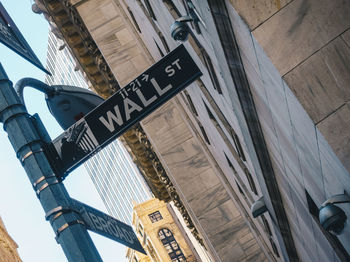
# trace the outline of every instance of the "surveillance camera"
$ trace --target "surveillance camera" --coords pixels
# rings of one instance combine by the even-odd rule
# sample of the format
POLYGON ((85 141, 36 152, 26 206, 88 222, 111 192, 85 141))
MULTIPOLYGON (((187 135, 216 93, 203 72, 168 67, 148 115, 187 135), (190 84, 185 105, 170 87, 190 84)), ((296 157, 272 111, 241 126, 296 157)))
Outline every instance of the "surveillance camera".
POLYGON ((171 26, 171 35, 174 40, 181 42, 183 42, 187 40, 190 32, 190 29, 186 23, 189 22, 193 22, 194 24, 195 29, 198 34, 200 34, 200 30, 198 26, 199 21, 206 28, 204 21, 203 21, 192 2, 191 1, 187 1, 187 5, 189 10, 186 16, 182 16, 175 20, 175 21, 171 26))
POLYGON ((329 203, 324 206, 321 207, 319 211, 319 220, 322 226, 325 230, 334 234, 339 235, 342 233, 346 223, 347 217, 345 213, 342 209, 338 207, 333 204, 329 203))
POLYGON ((261 198, 254 202, 252 206, 251 205, 251 210, 253 217, 254 218, 255 218, 261 215, 267 211, 267 208, 263 197, 261 197, 261 198))
POLYGON ((181 42, 185 42, 188 38, 190 31, 190 30, 187 24, 185 23, 188 21, 184 20, 176 20, 171 26, 171 35, 174 40, 181 42))

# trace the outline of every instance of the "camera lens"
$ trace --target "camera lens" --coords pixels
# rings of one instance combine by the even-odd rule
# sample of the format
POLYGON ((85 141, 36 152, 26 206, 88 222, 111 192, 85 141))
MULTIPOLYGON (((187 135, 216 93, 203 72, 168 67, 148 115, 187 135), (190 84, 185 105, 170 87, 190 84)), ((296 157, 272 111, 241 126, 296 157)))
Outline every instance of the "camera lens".
POLYGON ((337 235, 341 234, 345 226, 346 221, 347 217, 344 211, 340 208, 332 204, 328 204, 320 209, 319 214, 319 220, 323 228, 327 231, 337 235))

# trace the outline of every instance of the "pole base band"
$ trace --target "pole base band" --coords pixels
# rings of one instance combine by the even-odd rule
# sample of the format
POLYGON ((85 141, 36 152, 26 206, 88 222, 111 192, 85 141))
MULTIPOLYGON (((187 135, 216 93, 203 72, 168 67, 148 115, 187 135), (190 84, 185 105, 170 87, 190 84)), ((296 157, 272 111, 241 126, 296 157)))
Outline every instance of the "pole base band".
POLYGON ((85 225, 83 221, 81 220, 75 220, 71 221, 67 223, 66 223, 59 228, 57 229, 56 234, 56 242, 58 239, 60 234, 66 229, 70 226, 77 224, 85 225))

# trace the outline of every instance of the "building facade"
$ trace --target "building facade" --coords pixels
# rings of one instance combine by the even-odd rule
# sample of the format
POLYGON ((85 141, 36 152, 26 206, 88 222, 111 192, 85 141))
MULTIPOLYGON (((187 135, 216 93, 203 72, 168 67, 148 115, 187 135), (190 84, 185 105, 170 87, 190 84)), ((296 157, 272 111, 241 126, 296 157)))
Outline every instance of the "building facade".
MULTIPOLYGON (((67 1, 43 0, 44 11, 54 22, 73 52, 97 92, 106 97, 131 81, 156 61, 180 44, 171 37, 170 28, 177 18, 195 13, 200 19, 188 23, 191 32, 184 45, 203 73, 202 77, 177 96, 123 135, 124 140, 156 197, 168 201, 173 200, 193 233, 206 247, 215 261, 349 261, 350 243, 350 230, 346 226, 343 234, 336 236, 325 231, 318 220, 318 211, 324 201, 333 196, 350 192, 350 142, 349 121, 350 15, 350 6, 346 1, 336 0, 245 1, 235 0, 218 1, 146 0, 73 0, 67 1), (256 202, 266 206, 266 211, 257 217, 253 217, 251 208, 256 202)), ((350 206, 345 203, 342 207, 346 216, 350 215, 350 206)))
POLYGON ((187 235, 185 229, 176 215, 175 211, 170 203, 166 204, 164 201, 160 201, 157 199, 152 199, 134 206, 133 213, 133 221, 132 223, 139 240, 147 254, 147 256, 128 248, 126 256, 130 262, 141 261, 149 261, 176 262, 185 261, 190 262, 197 261, 210 262, 210 259, 204 250, 195 239, 191 240, 191 234, 187 235))
POLYGON ((23 261, 21 260, 17 251, 18 246, 15 242, 10 236, 6 230, 5 226, 0 216, 0 261, 3 262, 19 262, 23 261))
MULTIPOLYGON (((84 166, 95 186, 109 213, 119 220, 131 225, 132 201, 136 201, 137 203, 141 203, 152 197, 151 193, 126 149, 120 141, 116 140, 84 163, 84 166)), ((89 84, 80 70, 75 59, 72 56, 69 49, 63 40, 58 37, 62 36, 53 30, 49 34, 48 42, 47 65, 48 70, 52 72, 52 76, 47 75, 45 80, 47 84, 54 85, 60 84, 77 86, 84 88, 88 88, 89 84)))

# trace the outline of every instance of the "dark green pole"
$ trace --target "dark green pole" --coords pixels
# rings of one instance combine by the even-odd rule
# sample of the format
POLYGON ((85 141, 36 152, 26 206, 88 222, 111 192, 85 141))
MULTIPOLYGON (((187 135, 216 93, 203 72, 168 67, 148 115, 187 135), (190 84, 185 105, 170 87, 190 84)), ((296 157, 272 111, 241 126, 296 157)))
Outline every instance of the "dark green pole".
MULTIPOLYGON (((48 134, 42 123, 35 118, 29 115, 25 107, 21 102, 14 89, 11 82, 8 78, 0 62, 0 119, 19 160, 24 168, 41 204, 46 214, 47 221, 49 220, 56 235, 56 240, 61 246, 68 260, 72 262, 93 262, 102 260, 84 225, 79 215, 70 209, 71 203, 71 199, 67 191, 62 183, 58 181, 47 157, 45 143, 50 139, 48 134)), ((38 247, 35 251, 40 257, 40 250, 46 247, 38 247)), ((49 257, 46 261, 50 261, 49 257)))

